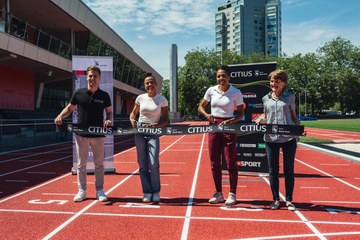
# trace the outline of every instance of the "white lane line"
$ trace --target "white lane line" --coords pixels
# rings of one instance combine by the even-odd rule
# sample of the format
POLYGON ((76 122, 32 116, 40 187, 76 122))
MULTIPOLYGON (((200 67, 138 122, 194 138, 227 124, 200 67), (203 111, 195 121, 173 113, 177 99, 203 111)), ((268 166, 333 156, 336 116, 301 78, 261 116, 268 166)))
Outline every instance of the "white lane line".
POLYGON ((55 162, 60 161, 64 159, 69 158, 69 156, 64 157, 60 158, 54 160, 45 162, 40 164, 38 164, 28 167, 16 170, 17 171, 8 172, 0 175, 0 177, 9 175, 15 173, 23 171, 34 168, 36 168, 36 167, 48 164, 55 162))
POLYGON ((346 185, 359 191, 360 191, 360 187, 357 187, 351 184, 328 173, 306 163, 296 158, 296 162, 297 161, 308 167, 313 169, 317 171, 334 179, 335 180, 336 180, 346 185))
POLYGON ((61 148, 54 151, 54 150, 38 153, 34 154, 26 155, 19 157, 14 158, 6 160, 0 162, 0 164, 8 162, 15 161, 20 159, 32 157, 37 156, 48 154, 54 154, 61 150, 70 148, 71 147, 67 147, 65 148, 61 148))
MULTIPOLYGON (((66 221, 51 232, 46 236, 42 239, 44 240, 49 239, 54 236, 54 235, 60 231, 65 227, 72 222, 77 218, 84 213, 99 201, 97 200, 95 200, 89 204, 78 212, 73 216, 66 221)), ((105 193, 108 194, 110 193, 119 186, 126 182, 129 179, 135 174, 138 172, 138 169, 136 170, 124 179, 121 181, 108 191, 105 193)))
POLYGON ((189 229, 191 216, 193 201, 195 193, 198 176, 199 172, 201 159, 202 155, 202 151, 204 144, 205 134, 203 134, 203 137, 201 142, 201 146, 199 152, 197 163, 193 179, 190 195, 189 196, 189 200, 187 206, 184 223, 181 236, 181 240, 186 240, 188 236, 189 229))
MULTIPOLYGON (((134 198, 141 199, 144 197, 142 196, 134 196, 126 195, 125 198, 134 198)), ((161 196, 161 199, 169 199, 169 197, 161 196)))
MULTIPOLYGON (((273 236, 269 236, 253 238, 245 238, 233 239, 236 240, 262 240, 281 239, 298 238, 313 237, 317 237, 317 235, 315 234, 298 234, 296 235, 291 235, 273 236)), ((355 235, 360 235, 360 232, 336 232, 332 233, 325 233, 322 235, 327 236, 336 236, 355 235)))
POLYGON ((310 202, 319 203, 329 203, 344 204, 360 204, 360 202, 346 201, 332 201, 324 200, 326 201, 320 200, 315 200, 317 201, 312 201, 310 202))
POLYGON ((19 162, 42 162, 42 160, 19 160, 19 162))
MULTIPOLYGON (((326 239, 320 231, 312 224, 310 222, 300 211, 296 210, 293 212, 310 228, 315 235, 315 236, 319 238, 319 239, 326 240, 326 239)), ((263 176, 264 181, 266 181, 269 186, 270 184, 270 183, 268 179, 264 177, 263 176)), ((285 202, 286 198, 280 192, 280 196, 285 202)))
MULTIPOLYGON (((51 238, 65 227, 72 222, 77 218, 83 214, 89 209, 93 206, 99 201, 97 200, 95 200, 89 204, 69 219, 55 229, 42 239, 45 240, 49 239, 51 238)), ((140 170, 138 169, 137 169, 134 171, 128 176, 106 192, 106 196, 107 195, 120 186, 128 180, 133 176, 140 170)), ((166 148, 161 152, 158 154, 160 155, 168 149, 175 144, 185 136, 184 134, 182 137, 181 137, 166 148)), ((126 152, 128 151, 123 151, 126 152)))
MULTIPOLYGON (((49 184, 66 177, 70 175, 72 175, 72 173, 67 173, 67 174, 60 176, 52 180, 46 182, 35 187, 31 188, 28 189, 24 191, 6 198, 0 200, 0 203, 2 203, 6 201, 10 200, 14 198, 22 195, 29 192, 37 189, 44 186, 49 184)), ((134 147, 132 148, 127 150, 119 153, 113 156, 115 156, 120 155, 130 150, 136 148, 134 147)), ((28 154, 27 156, 29 156, 28 154)))
POLYGON ((329 189, 329 187, 301 187, 299 188, 306 189, 329 189))
POLYGON ((5 182, 10 182, 21 183, 25 183, 30 181, 27 180, 15 180, 17 179, 12 180, 8 179, 9 180, 5 180, 5 182))
POLYGON ((63 196, 74 196, 77 194, 65 193, 42 193, 42 195, 48 195, 63 196))
POLYGON ((29 192, 44 186, 49 184, 66 177, 72 174, 70 173, 64 175, 47 182, 46 182, 35 187, 31 188, 19 193, 4 199, 0 200, 0 203, 2 203, 9 200, 22 195, 29 192))
MULTIPOLYGON (((299 220, 277 219, 264 219, 242 218, 231 218, 211 217, 207 217, 201 216, 199 217, 193 216, 192 219, 201 220, 208 220, 213 222, 214 220, 221 221, 227 221, 225 222, 233 221, 254 222, 287 223, 294 223, 303 224, 303 221, 299 220)), ((163 215, 154 215, 132 214, 126 214, 98 212, 87 212, 82 215, 97 216, 123 217, 153 218, 160 218, 169 219, 173 218, 178 219, 185 219, 185 216, 163 215)), ((0 209, 0 212, 6 212, 29 213, 53 214, 66 214, 73 215, 77 213, 75 212, 54 211, 42 210, 30 210, 8 209, 0 209)), ((360 226, 360 222, 343 222, 321 221, 309 221, 314 224, 338 225, 345 225, 360 226)), ((142 198, 142 196, 137 196, 138 198, 142 198)), ((137 197, 135 196, 128 196, 131 197, 137 197)))
POLYGON ((34 210, 27 210, 11 209, 0 209, 0 212, 7 212, 24 213, 33 213, 50 214, 61 214, 72 215, 76 213, 72 212, 56 211, 34 210))
POLYGON ((53 175, 58 173, 55 172, 27 172, 27 174, 38 174, 49 175, 53 175))

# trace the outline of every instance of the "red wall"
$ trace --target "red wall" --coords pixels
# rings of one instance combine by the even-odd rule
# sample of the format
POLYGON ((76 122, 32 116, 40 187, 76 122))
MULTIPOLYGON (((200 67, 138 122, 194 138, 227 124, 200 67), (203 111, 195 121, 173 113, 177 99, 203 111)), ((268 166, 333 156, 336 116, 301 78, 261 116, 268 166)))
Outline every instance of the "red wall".
POLYGON ((6 66, 0 65, 0 109, 9 109, 30 110, 34 110, 34 88, 35 82, 33 73, 26 71, 22 71, 14 68, 10 68, 6 66))

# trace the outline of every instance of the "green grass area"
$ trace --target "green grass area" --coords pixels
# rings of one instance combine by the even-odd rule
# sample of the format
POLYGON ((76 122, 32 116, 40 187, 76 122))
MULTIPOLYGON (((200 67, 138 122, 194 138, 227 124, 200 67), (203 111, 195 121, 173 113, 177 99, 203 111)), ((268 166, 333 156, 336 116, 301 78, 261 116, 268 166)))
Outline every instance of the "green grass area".
POLYGON ((338 120, 327 120, 307 121, 303 121, 300 123, 306 127, 309 127, 325 129, 338 130, 356 132, 360 132, 360 119, 340 119, 338 120))
MULTIPOLYGON (((338 120, 327 120, 307 121, 303 121, 300 123, 306 127, 313 128, 336 130, 338 130, 356 132, 360 132, 360 120, 358 119, 340 119, 338 120)), ((311 143, 322 142, 320 143, 332 142, 331 140, 321 139, 317 138, 307 137, 300 136, 300 142, 307 143, 311 143)))
POLYGON ((329 143, 333 142, 333 141, 325 139, 314 138, 312 137, 300 136, 300 142, 305 143, 329 143))

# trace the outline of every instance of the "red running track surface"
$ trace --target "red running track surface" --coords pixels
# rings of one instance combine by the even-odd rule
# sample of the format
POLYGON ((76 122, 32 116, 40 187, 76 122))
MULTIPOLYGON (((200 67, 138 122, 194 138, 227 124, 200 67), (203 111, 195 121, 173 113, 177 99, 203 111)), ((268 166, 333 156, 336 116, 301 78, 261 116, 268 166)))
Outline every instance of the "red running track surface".
MULTIPOLYGON (((228 209, 222 204, 209 205, 208 200, 214 192, 208 155, 207 134, 180 136, 161 136, 161 164, 162 200, 160 204, 143 204, 141 200, 142 196, 135 148, 129 145, 129 139, 119 138, 115 140, 118 149, 115 159, 116 173, 105 175, 105 190, 109 198, 108 202, 100 203, 95 198, 93 174, 88 174, 88 199, 78 204, 72 201, 77 189, 76 176, 69 173, 72 166, 72 147, 71 143, 4 154, 0 154, 0 236, 5 239, 207 239, 360 239, 360 164, 298 146, 295 165, 296 179, 294 195, 295 212, 288 211, 283 204, 281 210, 270 210, 268 206, 272 201, 270 189, 267 177, 240 175, 238 184, 237 205, 228 209)), ((229 190, 228 175, 223 173, 223 191, 226 197, 229 190)), ((281 193, 284 194, 284 183, 281 177, 281 193)))

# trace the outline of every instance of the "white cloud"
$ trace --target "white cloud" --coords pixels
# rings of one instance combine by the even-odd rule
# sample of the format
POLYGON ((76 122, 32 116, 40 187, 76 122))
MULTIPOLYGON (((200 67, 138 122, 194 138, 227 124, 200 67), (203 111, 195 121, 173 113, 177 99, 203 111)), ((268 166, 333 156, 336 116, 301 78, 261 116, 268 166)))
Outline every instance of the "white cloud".
POLYGON ((214 9, 216 9, 216 1, 210 0, 202 0, 198 1, 188 0, 125 0, 121 1, 117 0, 98 0, 94 1, 86 0, 84 2, 107 23, 114 28, 120 28, 121 25, 126 24, 137 26, 131 29, 137 31, 146 31, 154 35, 161 35, 172 34, 182 32, 187 32, 197 30, 213 31, 214 19, 214 9))

